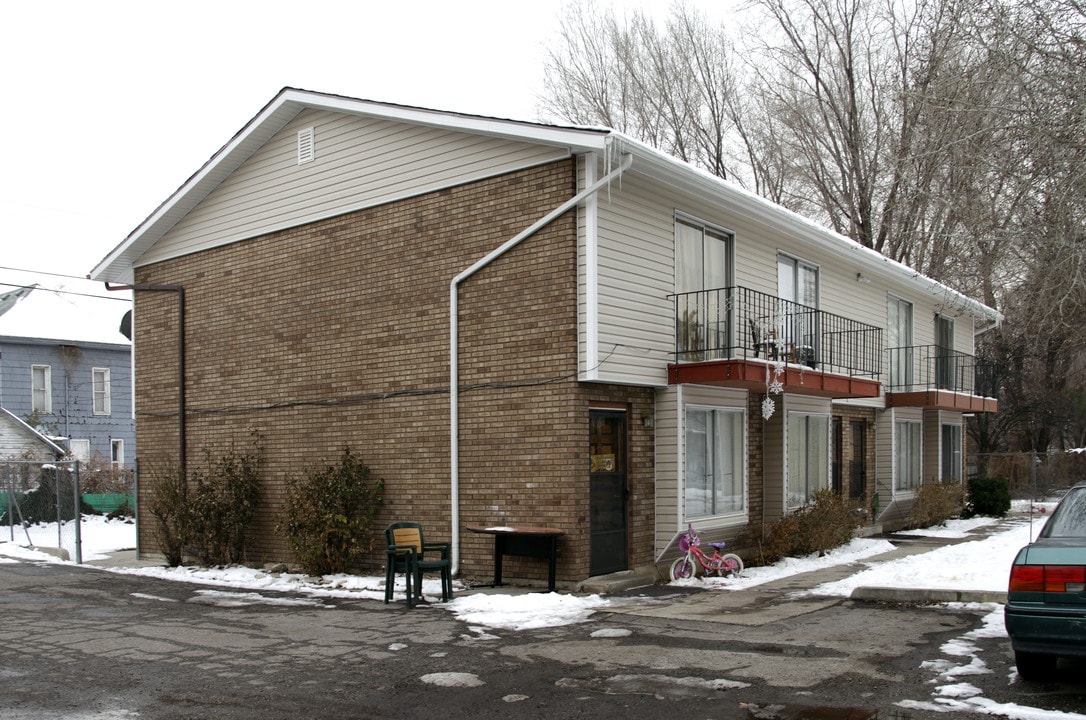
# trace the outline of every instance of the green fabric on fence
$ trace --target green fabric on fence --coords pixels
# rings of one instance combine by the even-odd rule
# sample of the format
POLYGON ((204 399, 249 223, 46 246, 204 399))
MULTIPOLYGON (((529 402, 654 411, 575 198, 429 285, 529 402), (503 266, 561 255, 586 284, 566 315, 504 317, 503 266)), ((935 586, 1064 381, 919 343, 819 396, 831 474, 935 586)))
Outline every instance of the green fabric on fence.
POLYGON ((134 507, 134 496, 122 493, 105 493, 101 494, 82 494, 82 503, 99 512, 107 514, 127 505, 130 509, 134 507))

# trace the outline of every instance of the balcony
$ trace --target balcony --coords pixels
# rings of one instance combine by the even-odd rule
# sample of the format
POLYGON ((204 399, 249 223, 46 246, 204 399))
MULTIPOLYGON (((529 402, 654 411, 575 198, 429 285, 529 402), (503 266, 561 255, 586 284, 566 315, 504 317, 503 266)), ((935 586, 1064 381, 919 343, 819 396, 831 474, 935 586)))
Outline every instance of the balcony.
POLYGON ((985 371, 974 356, 933 345, 888 348, 887 352, 888 368, 886 399, 887 407, 917 407, 975 413, 993 413, 998 411, 998 400, 993 396, 986 396, 978 391, 979 386, 984 385, 985 371))
POLYGON ((674 295, 675 339, 675 362, 669 366, 669 382, 708 384, 765 391, 771 379, 781 382, 784 392, 836 398, 878 397, 880 393, 879 379, 883 354, 882 329, 743 287, 729 287, 674 295))

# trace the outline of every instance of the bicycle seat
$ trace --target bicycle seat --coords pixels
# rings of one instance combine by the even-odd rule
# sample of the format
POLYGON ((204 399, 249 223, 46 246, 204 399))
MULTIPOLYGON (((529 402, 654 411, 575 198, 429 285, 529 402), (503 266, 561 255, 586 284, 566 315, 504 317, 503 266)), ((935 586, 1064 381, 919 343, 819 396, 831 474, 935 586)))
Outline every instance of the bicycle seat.
POLYGON ((710 546, 721 550, 725 548, 726 542, 722 541, 718 541, 716 542, 712 542, 706 543, 710 546))

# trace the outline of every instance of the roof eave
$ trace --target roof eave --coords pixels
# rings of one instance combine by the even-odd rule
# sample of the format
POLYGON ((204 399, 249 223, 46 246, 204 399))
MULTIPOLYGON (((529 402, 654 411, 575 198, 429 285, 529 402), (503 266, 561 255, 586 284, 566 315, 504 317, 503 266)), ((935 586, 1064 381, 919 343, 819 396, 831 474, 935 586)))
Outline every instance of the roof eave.
POLYGON ((88 275, 95 280, 127 284, 134 282, 134 267, 139 257, 145 252, 254 153, 305 109, 330 110, 354 115, 416 124, 501 138, 570 148, 572 154, 605 150, 609 139, 609 131, 597 128, 564 127, 462 114, 356 99, 289 88, 285 88, 97 265, 88 275))
POLYGON ((615 144, 635 154, 637 159, 631 169, 654 177, 676 187, 705 197, 718 204, 726 204, 732 213, 744 214, 759 222, 800 237, 834 252, 848 252, 860 271, 898 282, 904 282, 923 292, 940 295, 947 304, 992 323, 1001 323, 1004 316, 996 310, 922 274, 918 271, 756 194, 728 181, 660 152, 629 137, 614 132, 615 144))

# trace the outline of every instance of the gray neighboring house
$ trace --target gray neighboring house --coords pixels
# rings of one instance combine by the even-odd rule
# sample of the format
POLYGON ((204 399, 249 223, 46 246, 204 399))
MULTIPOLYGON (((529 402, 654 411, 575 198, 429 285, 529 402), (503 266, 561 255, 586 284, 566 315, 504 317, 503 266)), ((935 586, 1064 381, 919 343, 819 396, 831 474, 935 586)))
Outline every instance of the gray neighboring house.
POLYGON ((120 322, 129 308, 128 304, 31 287, 0 293, 0 406, 17 419, 28 423, 80 461, 131 467, 135 457, 135 428, 132 398, 131 342, 120 332, 120 322))

